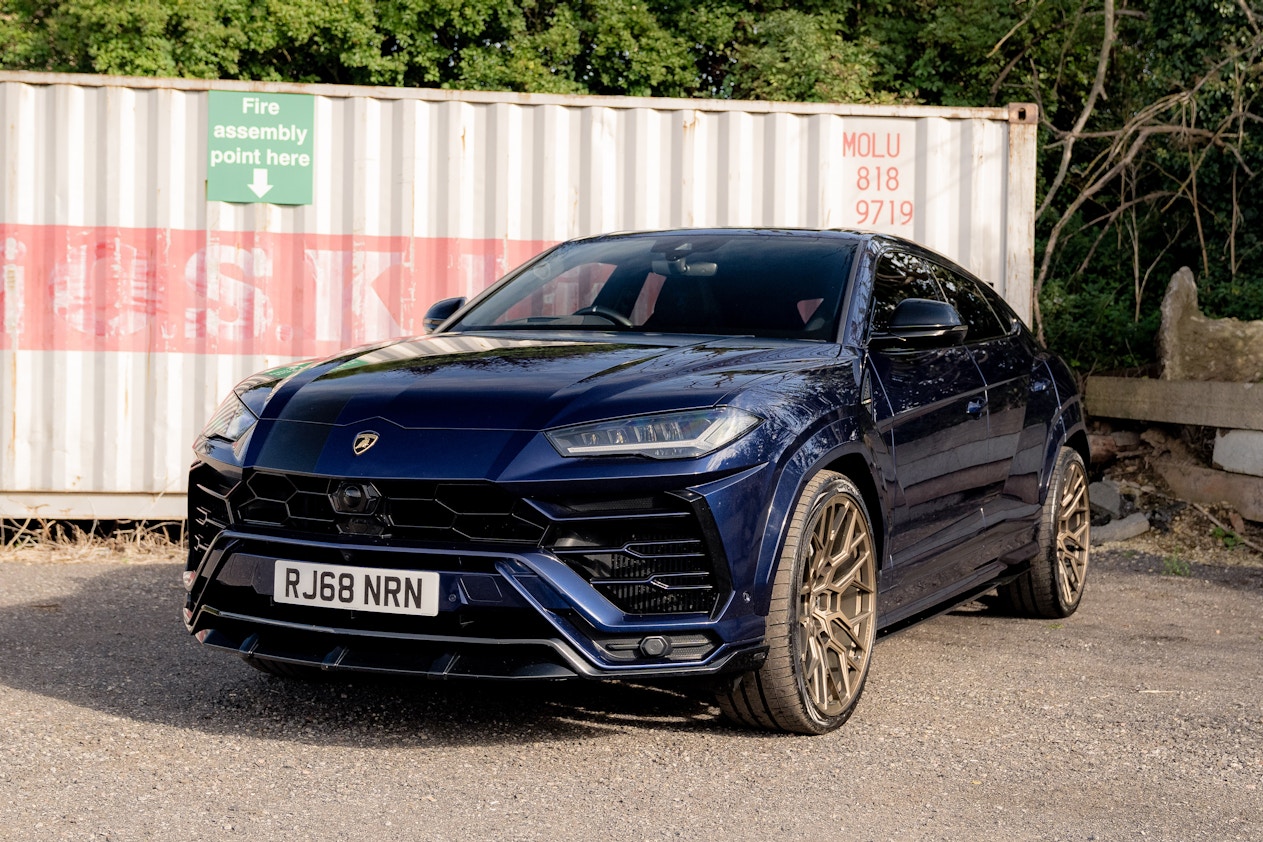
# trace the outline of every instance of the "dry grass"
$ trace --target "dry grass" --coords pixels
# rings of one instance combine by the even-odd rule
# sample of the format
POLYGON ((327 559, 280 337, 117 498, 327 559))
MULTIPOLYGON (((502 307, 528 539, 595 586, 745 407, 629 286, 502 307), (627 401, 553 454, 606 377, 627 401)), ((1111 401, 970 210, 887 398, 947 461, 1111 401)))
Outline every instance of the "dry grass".
POLYGON ((184 521, 77 521, 29 519, 24 521, 0 520, 0 562, 39 563, 134 562, 157 562, 178 560, 187 552, 184 521))

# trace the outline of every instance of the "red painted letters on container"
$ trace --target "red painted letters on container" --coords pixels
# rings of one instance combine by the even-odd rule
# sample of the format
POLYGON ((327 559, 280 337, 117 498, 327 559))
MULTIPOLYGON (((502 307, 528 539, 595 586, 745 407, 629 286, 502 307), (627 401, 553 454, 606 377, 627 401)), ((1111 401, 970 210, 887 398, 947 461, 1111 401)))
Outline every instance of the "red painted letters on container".
POLYGON ((422 333, 423 313, 436 299, 474 293, 548 246, 549 242, 146 229, 0 225, 0 349, 314 356, 381 339, 422 333))

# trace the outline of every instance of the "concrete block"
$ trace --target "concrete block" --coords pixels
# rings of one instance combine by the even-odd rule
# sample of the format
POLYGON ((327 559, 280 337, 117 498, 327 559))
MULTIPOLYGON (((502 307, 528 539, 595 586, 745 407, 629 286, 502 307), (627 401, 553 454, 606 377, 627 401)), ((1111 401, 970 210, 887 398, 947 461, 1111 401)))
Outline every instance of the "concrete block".
POLYGON ((1122 499, 1118 484, 1111 480, 1106 479, 1099 482, 1093 483, 1089 486, 1089 499, 1092 508, 1107 514, 1114 519, 1118 519, 1121 515, 1122 499))
POLYGON ((1263 522, 1263 478, 1205 468, 1167 459, 1154 461, 1155 467, 1178 498, 1191 502, 1207 504, 1224 503, 1235 509, 1245 518, 1252 521, 1263 522))
POLYGON ((1263 432, 1247 430, 1220 431, 1214 444, 1213 460, 1216 465, 1227 471, 1259 477, 1263 477, 1263 432))
POLYGON ((1244 383, 1263 381, 1263 321, 1243 321, 1231 318, 1213 319, 1201 314, 1198 302, 1198 292, 1193 272, 1187 267, 1183 267, 1173 275, 1161 306, 1162 317, 1158 337, 1160 356, 1164 364, 1163 378, 1173 380, 1221 381, 1244 383))
POLYGON ((1110 522, 1102 526, 1091 527, 1091 543, 1094 545, 1124 540, 1135 537, 1146 532, 1150 529, 1150 525, 1147 514, 1141 512, 1137 512, 1123 519, 1110 522))

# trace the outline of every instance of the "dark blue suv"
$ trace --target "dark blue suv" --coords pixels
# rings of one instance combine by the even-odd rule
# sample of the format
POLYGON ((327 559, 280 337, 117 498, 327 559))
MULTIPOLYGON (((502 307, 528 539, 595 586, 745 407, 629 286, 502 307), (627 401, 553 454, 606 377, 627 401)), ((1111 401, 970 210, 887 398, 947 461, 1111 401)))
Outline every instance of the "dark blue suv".
POLYGON ((256 375, 235 388, 197 440, 190 480, 186 624, 204 644, 237 653, 259 669, 290 676, 340 670, 490 679, 710 677, 725 715, 752 726, 819 734, 843 724, 861 696, 876 637, 996 588, 1012 611, 1061 618, 1079 606, 1088 562, 1087 440, 1077 382, 989 286, 939 255, 897 238, 861 232, 718 229, 621 234, 564 242, 470 300, 451 299, 431 308, 426 337, 396 340, 256 375))

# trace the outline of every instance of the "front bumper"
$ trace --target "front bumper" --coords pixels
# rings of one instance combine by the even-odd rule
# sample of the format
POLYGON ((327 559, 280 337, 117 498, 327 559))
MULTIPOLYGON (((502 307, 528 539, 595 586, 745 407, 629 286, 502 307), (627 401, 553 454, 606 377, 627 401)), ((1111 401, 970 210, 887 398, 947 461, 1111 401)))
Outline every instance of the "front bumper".
POLYGON ((744 610, 724 611, 735 596, 727 591, 713 611, 655 615, 625 613, 554 552, 524 545, 491 549, 338 538, 327 540, 271 534, 239 524, 224 528, 192 554, 184 616, 186 625, 204 645, 234 652, 247 659, 263 659, 324 669, 446 677, 534 679, 693 676, 747 670, 758 666, 765 656, 763 619, 744 610), (389 569, 432 570, 440 575, 438 616, 422 617, 282 604, 272 600, 273 567, 277 559, 389 569))

